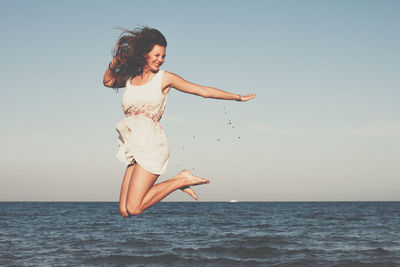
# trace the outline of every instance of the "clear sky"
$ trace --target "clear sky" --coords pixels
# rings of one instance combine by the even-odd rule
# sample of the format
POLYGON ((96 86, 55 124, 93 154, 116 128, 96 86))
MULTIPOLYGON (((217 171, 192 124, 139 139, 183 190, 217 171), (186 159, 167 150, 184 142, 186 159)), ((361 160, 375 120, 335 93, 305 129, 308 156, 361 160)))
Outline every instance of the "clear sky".
MULTIPOLYGON (((103 74, 111 58, 111 50, 120 33, 114 26, 133 28, 140 24, 159 29, 168 39, 167 56, 163 69, 176 73, 189 81, 237 93, 257 93, 255 100, 244 103, 205 99, 173 90, 170 94, 162 123, 171 147, 171 157, 167 172, 158 181, 172 177, 183 168, 193 171, 196 175, 211 179, 211 184, 195 187, 201 201, 226 201, 232 199, 245 201, 400 200, 400 1, 316 1, 69 1, 28 1, 2 0, 0 4, 1 42, 0 145, 0 201, 117 201, 125 165, 116 159, 117 143, 116 123, 123 118, 121 103, 122 89, 118 94, 102 85, 103 74)), ((178 191, 167 197, 169 201, 191 201, 187 195, 178 191)))

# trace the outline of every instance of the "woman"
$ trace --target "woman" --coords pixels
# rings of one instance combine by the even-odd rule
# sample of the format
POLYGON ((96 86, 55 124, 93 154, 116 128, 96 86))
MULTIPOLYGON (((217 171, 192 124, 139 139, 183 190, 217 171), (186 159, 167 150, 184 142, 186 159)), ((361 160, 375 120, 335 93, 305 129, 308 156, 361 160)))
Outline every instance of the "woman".
POLYGON ((169 157, 169 146, 163 130, 159 123, 164 110, 168 93, 172 87, 184 92, 208 98, 244 101, 254 98, 256 94, 241 95, 230 93, 225 91, 188 82, 177 75, 160 69, 165 60, 167 42, 165 38, 158 30, 144 27, 130 31, 125 30, 114 48, 114 55, 104 75, 103 82, 105 86, 117 89, 126 87, 122 99, 122 107, 126 117, 117 124, 116 128, 119 134, 119 150, 116 156, 128 165, 123 180, 120 195, 120 212, 123 217, 140 214, 149 207, 157 203, 175 190, 180 189, 197 200, 197 196, 190 186, 209 183, 209 180, 197 177, 188 171, 184 170, 171 179, 158 184, 154 184, 157 179, 166 169, 169 157))

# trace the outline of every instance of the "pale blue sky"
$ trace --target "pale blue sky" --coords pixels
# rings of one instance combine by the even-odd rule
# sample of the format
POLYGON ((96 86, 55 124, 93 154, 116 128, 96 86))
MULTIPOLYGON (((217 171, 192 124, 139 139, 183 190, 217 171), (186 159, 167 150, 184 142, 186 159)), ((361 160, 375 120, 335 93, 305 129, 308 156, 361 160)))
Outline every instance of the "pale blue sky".
MULTIPOLYGON (((163 69, 173 72, 190 81, 238 93, 257 93, 257 99, 244 103, 205 99, 175 91, 171 91, 162 123, 171 146, 171 158, 167 172, 159 180, 170 178, 183 168, 194 171, 197 175, 211 179, 211 184, 196 187, 201 201, 223 201, 233 199, 253 201, 364 200, 400 200, 400 77, 400 1, 195 1, 104 1, 2 1, 0 6, 1 40, 1 65, 0 200, 34 200, 117 201, 125 166, 113 156, 117 149, 115 125, 123 116, 120 103, 123 90, 116 94, 110 89, 102 86, 102 76, 111 58, 111 49, 120 33, 114 26, 132 28, 139 24, 159 29, 168 39, 167 56, 163 69), (228 126, 230 120, 236 128, 228 126)), ((176 192, 165 200, 191 201, 184 193, 176 192)))

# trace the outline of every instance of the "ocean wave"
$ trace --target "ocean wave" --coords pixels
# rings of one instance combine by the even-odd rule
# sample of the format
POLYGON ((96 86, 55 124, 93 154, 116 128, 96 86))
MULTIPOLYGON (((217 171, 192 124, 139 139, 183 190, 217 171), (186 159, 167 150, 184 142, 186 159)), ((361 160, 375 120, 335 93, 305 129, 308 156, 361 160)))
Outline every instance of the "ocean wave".
POLYGON ((123 255, 115 255, 99 256, 86 259, 81 264, 94 264, 98 265, 105 264, 110 265, 133 264, 159 264, 161 263, 166 265, 171 264, 178 263, 185 259, 173 254, 163 254, 165 255, 145 256, 123 255))
POLYGON ((224 246, 218 246, 202 247, 194 249, 192 248, 174 248, 173 251, 177 254, 186 256, 195 255, 203 255, 209 257, 221 257, 233 259, 264 259, 267 257, 274 257, 281 253, 278 249, 272 247, 266 246, 255 247, 239 246, 232 244, 224 246))

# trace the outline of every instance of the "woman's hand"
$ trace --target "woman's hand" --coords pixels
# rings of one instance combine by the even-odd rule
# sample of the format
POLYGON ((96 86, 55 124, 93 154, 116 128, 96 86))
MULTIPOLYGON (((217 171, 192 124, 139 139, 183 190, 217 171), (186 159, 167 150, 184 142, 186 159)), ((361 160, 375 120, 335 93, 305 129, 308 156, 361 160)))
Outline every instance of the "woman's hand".
POLYGON ((237 101, 244 102, 252 99, 255 98, 256 94, 245 94, 247 95, 242 96, 244 95, 239 95, 239 99, 237 99, 237 101))

